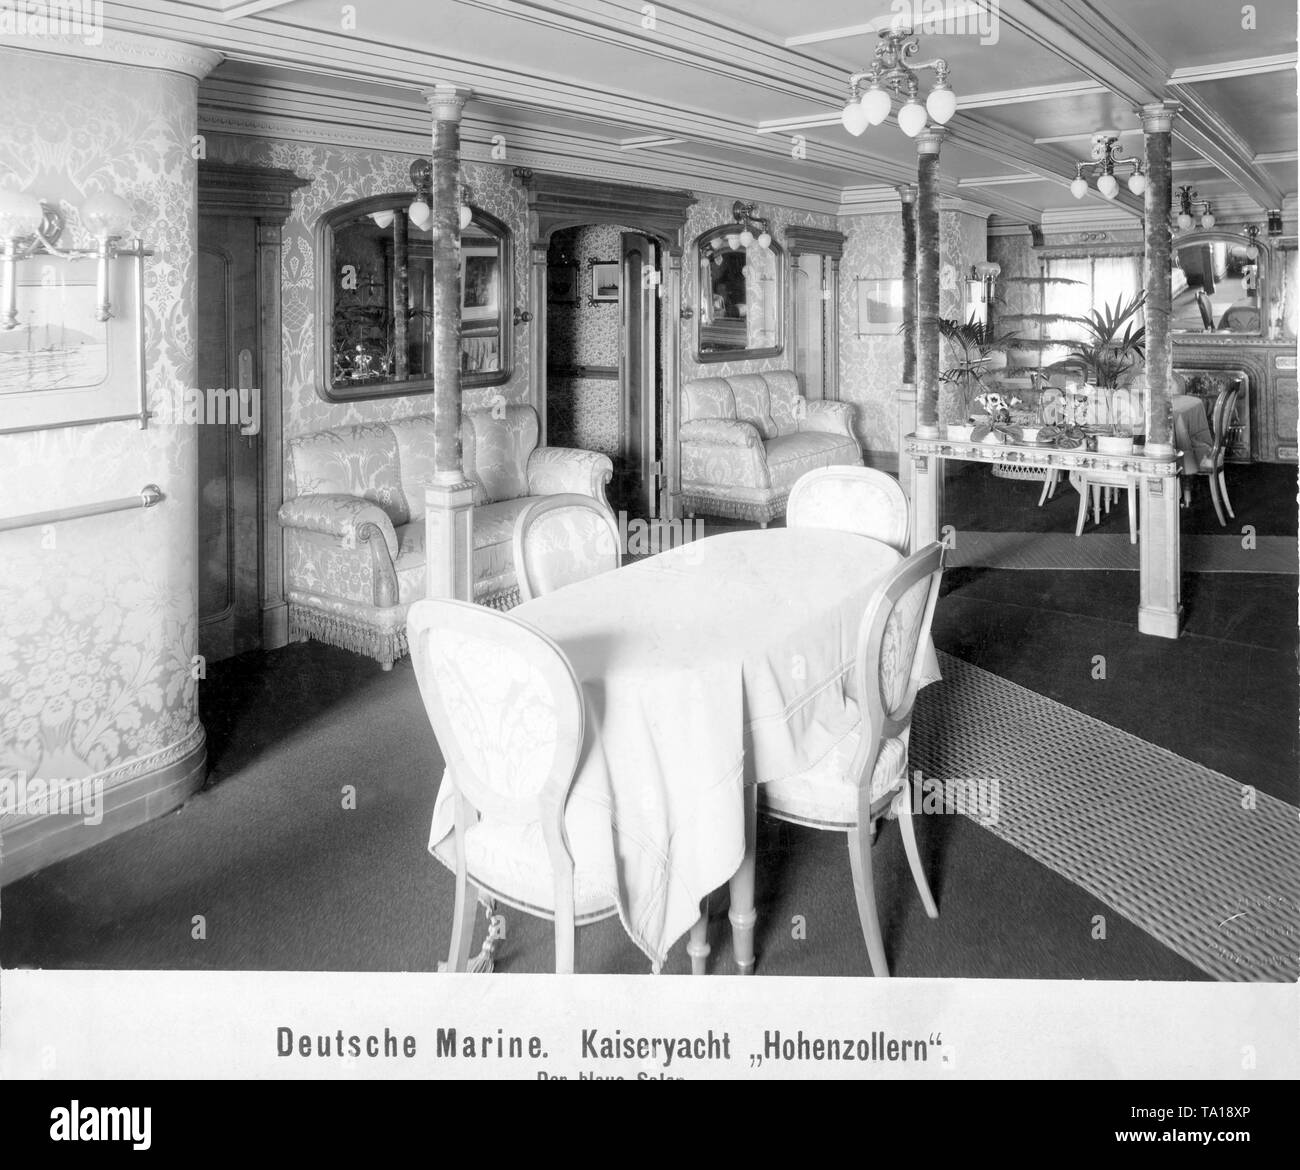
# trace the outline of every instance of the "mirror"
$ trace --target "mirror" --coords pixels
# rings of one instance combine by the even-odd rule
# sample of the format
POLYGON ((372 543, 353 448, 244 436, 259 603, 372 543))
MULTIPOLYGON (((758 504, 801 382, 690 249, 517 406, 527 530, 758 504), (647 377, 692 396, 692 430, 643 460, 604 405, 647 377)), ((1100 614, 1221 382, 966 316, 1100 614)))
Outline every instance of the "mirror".
POLYGON ((765 247, 741 224, 732 224, 712 230, 699 238, 699 303, 696 359, 701 362, 729 361, 778 355, 783 351, 783 310, 784 258, 780 246, 773 241, 765 247), (747 247, 741 233, 754 240, 747 247))
POLYGON ((1175 332, 1207 332, 1257 337, 1265 334, 1269 326, 1268 246, 1239 234, 1203 231, 1174 239, 1171 329, 1175 332))
MULTIPOLYGON (((319 375, 326 399, 337 401, 426 393, 433 389, 433 275, 431 231, 420 227, 407 211, 418 196, 413 192, 371 197, 342 206, 322 216, 317 280, 321 333, 319 375)), ((508 227, 489 213, 474 209, 472 220, 461 236, 461 357, 462 387, 494 385, 509 380, 512 364, 513 274, 508 227)))

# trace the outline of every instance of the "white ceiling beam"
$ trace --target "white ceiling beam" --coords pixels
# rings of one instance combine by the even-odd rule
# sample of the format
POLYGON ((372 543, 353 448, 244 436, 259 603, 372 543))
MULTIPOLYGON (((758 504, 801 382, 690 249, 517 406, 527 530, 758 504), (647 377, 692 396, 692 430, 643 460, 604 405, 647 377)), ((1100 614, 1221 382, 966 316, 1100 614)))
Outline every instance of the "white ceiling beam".
POLYGON ((296 2, 296 0, 246 0, 222 11, 221 16, 227 21, 233 21, 296 2))
POLYGON ((1193 84, 1267 73, 1295 70, 1297 63, 1297 53, 1288 53, 1221 63, 1213 65, 1181 67, 1172 71, 1169 80, 1174 83, 1193 84))
MULTIPOLYGON (((783 42, 787 48, 876 34, 897 24, 909 24, 908 19, 901 14, 877 17, 866 23, 787 37, 783 42)), ((971 16, 987 18, 988 9, 986 5, 962 2, 932 10, 928 5, 924 13, 924 29, 917 29, 931 35, 930 29, 936 25, 956 25, 971 16)))

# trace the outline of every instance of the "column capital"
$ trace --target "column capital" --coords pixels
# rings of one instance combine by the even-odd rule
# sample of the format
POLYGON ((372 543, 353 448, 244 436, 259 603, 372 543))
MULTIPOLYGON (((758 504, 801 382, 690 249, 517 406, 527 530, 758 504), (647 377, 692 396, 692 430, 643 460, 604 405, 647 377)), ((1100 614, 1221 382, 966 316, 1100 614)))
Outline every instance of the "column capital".
POLYGON ((445 121, 460 122, 465 104, 472 97, 472 89, 441 83, 422 91, 424 97, 437 121, 445 121))
POLYGON ((910 203, 915 201, 917 192, 916 184, 898 184, 895 188, 902 203, 910 203))
POLYGON ((947 135, 946 129, 941 126, 927 126, 916 138, 918 155, 936 155, 940 153, 941 145, 947 135))
POLYGON ((1171 132, 1174 116, 1182 110, 1181 103, 1168 101, 1145 104, 1136 112, 1141 119, 1144 134, 1171 132))

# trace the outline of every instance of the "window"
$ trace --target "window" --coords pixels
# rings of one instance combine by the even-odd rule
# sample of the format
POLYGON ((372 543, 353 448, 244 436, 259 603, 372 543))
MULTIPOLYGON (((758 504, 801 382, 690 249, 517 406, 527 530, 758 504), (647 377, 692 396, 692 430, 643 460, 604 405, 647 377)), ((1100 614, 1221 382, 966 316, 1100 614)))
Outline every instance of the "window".
MULTIPOLYGON (((1043 268, 1043 311, 1050 317, 1084 317, 1092 310, 1115 304, 1122 298, 1127 302, 1143 291, 1142 257, 1134 255, 1045 260, 1043 268)), ((1057 320, 1047 323, 1045 335, 1064 342, 1084 339, 1085 332, 1082 326, 1066 320, 1057 320)), ((1045 347, 1041 358, 1046 366, 1066 355, 1066 346, 1045 347)), ((1136 322, 1141 325, 1143 316, 1139 313, 1136 322)))

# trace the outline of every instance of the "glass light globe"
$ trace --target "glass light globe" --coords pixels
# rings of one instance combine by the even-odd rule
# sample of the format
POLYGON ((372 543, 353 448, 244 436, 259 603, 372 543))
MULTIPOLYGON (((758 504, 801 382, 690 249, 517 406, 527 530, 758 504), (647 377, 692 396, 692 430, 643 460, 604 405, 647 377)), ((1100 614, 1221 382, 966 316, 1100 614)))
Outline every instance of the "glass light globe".
POLYGON ((395 218, 395 211, 391 210, 381 211, 382 212, 371 213, 370 217, 379 229, 387 229, 393 222, 395 218))
POLYGON ((7 239, 22 238, 33 235, 43 220, 43 210, 39 201, 31 195, 0 189, 0 238, 7 239))
POLYGON ((1180 230, 1186 231, 1192 227, 1192 217, 1186 213, 1180 213, 1177 218, 1177 224, 1180 230))
POLYGON ((910 137, 916 137, 924 130, 928 119, 925 107, 914 99, 910 99, 898 112, 898 123, 901 130, 910 137))
POLYGON ((1146 181, 1144 176, 1140 173, 1135 172, 1128 180, 1128 186, 1131 193, 1135 195, 1142 195, 1146 187, 1146 181))
POLYGON ((930 118, 937 124, 946 124, 956 112, 957 100, 954 91, 945 83, 935 87, 929 95, 925 104, 930 118))
POLYGON ((755 239, 753 233, 748 228, 740 233, 739 240, 742 247, 748 248, 754 243, 755 239))
POLYGON ((1077 199, 1083 199, 1087 192, 1088 188, 1087 181, 1081 177, 1077 177, 1070 185, 1070 193, 1077 199))
POLYGON ((1246 250, 1247 257, 1252 260, 1256 260, 1258 257, 1258 248, 1252 244, 1246 250))
POLYGON ((459 208, 459 226, 462 231, 469 227, 473 219, 473 211, 467 204, 461 204, 459 208))
POLYGON ((740 249, 741 245, 741 239, 739 233, 730 233, 726 238, 728 246, 732 251, 736 251, 740 249))
POLYGON ((1201 224, 1203 228, 1208 230, 1214 228, 1216 221, 1216 217, 1208 210, 1202 217, 1201 224))
POLYGON ((1114 199, 1118 192, 1118 182, 1112 174, 1102 174, 1097 181, 1097 187, 1099 192, 1107 199, 1114 199))
POLYGON ((423 230, 429 227, 432 217, 432 210, 429 204, 422 199, 418 199, 411 204, 408 209, 408 216, 417 228, 423 230))
POLYGON ((81 208, 82 221, 94 237, 101 240, 123 235, 129 228, 133 212, 131 204, 121 197, 111 192, 103 192, 88 199, 81 208))
POLYGON ((892 105, 890 95, 877 85, 873 84, 861 97, 860 104, 870 125, 881 125, 889 115, 892 105))
POLYGON ((763 231, 757 238, 757 242, 760 247, 764 249, 768 249, 772 243, 772 238, 769 232, 763 231))
POLYGON ((860 136, 865 130, 869 124, 867 114, 858 100, 850 99, 841 113, 841 121, 844 129, 854 136, 860 136))

